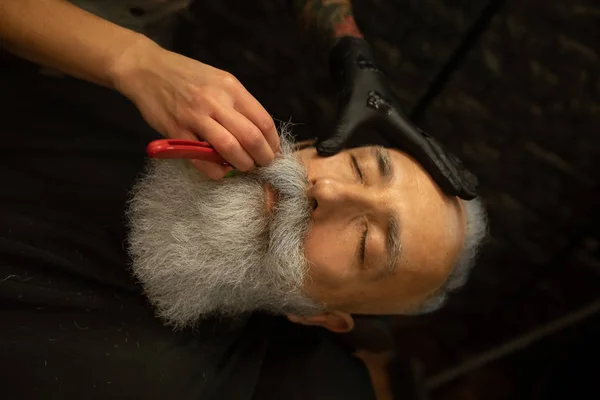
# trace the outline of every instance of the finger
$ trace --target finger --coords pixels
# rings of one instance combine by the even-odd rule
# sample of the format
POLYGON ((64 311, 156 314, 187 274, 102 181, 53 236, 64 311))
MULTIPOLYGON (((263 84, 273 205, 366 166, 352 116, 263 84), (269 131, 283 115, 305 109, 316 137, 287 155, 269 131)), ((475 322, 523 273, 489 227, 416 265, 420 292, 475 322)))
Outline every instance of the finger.
POLYGON ((229 166, 224 166, 220 164, 212 162, 199 160, 190 160, 199 172, 211 179, 216 180, 222 179, 226 174, 233 170, 233 167, 229 166))
POLYGON ((238 101, 236 101, 235 108, 238 111, 257 127, 262 133, 274 153, 280 153, 280 138, 273 119, 256 99, 248 92, 244 88, 244 93, 238 101))
POLYGON ((336 154, 343 149, 348 140, 353 136, 360 123, 360 119, 356 117, 357 114, 349 110, 351 109, 346 109, 341 115, 331 136, 323 140, 319 139, 317 142, 316 147, 319 156, 324 157, 331 156, 336 154))
POLYGON ((253 168, 255 164, 253 159, 240 144, 235 136, 218 122, 211 118, 204 118, 201 120, 197 121, 193 130, 204 140, 208 141, 217 152, 230 164, 240 171, 248 171, 253 168))
POLYGON ((262 166, 266 166, 273 161, 275 155, 269 144, 261 131, 250 121, 242 114, 234 110, 226 110, 214 116, 216 120, 226 129, 234 135, 245 150, 254 159, 255 163, 262 166))
MULTIPOLYGON (((188 160, 193 164, 196 169, 205 176, 209 178, 214 180, 218 180, 222 178, 234 168, 231 166, 218 164, 213 162, 192 159, 188 160)), ((171 132, 177 133, 171 137, 176 137, 177 139, 190 140, 198 140, 198 137, 191 132, 186 130, 177 129, 176 131, 175 129, 171 132)))
POLYGON ((324 157, 328 157, 336 154, 343 149, 344 145, 344 141, 338 137, 334 136, 322 141, 318 141, 316 145, 317 152, 319 156, 324 157))

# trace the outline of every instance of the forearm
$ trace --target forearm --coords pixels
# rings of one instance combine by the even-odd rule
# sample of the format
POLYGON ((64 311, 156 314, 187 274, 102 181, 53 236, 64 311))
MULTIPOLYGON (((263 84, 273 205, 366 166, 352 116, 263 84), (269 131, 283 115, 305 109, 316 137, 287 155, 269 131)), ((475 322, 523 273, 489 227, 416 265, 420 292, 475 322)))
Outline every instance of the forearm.
POLYGON ((295 8, 298 14, 300 24, 306 31, 319 37, 324 43, 327 48, 331 48, 338 38, 345 36, 350 36, 362 38, 362 35, 355 22, 353 14, 350 0, 292 0, 295 8))
POLYGON ((110 88, 116 88, 115 76, 118 63, 124 54, 135 45, 153 46, 151 41, 142 35, 95 16, 63 0, 0 0, 0 44, 7 50, 18 56, 43 65, 57 69, 67 74, 110 88))

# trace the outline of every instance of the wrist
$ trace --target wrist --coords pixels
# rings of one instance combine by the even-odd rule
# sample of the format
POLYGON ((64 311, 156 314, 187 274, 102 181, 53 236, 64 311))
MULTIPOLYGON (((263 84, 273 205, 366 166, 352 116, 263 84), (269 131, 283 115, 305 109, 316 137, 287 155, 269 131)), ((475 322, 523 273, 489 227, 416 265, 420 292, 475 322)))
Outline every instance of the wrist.
POLYGON ((140 34, 135 37, 136 38, 115 57, 111 64, 109 72, 112 88, 118 91, 125 96, 131 99, 132 95, 132 84, 136 75, 145 69, 151 68, 154 63, 151 61, 156 59, 156 54, 164 50, 157 44, 145 36, 140 34))
POLYGON ((293 4, 299 13, 299 22, 310 32, 316 36, 324 51, 329 51, 339 38, 348 36, 359 38, 363 37, 355 21, 350 0, 321 1, 315 0, 293 0, 293 4))
POLYGON ((353 15, 347 15, 340 21, 333 25, 333 35, 334 43, 339 39, 345 37, 352 37, 356 38, 363 39, 363 36, 355 22, 353 15))

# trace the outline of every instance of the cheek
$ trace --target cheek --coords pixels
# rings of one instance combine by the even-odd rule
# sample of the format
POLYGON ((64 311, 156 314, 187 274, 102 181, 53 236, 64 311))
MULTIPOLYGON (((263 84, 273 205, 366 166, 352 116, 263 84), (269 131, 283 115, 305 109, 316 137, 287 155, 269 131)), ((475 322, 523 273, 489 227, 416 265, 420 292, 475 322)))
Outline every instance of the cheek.
POLYGON ((352 269, 354 252, 352 249, 352 238, 347 234, 341 231, 334 226, 321 224, 317 225, 313 224, 305 240, 305 255, 311 264, 310 271, 310 276, 317 286, 326 286, 330 289, 338 289, 353 276, 351 269, 352 269))

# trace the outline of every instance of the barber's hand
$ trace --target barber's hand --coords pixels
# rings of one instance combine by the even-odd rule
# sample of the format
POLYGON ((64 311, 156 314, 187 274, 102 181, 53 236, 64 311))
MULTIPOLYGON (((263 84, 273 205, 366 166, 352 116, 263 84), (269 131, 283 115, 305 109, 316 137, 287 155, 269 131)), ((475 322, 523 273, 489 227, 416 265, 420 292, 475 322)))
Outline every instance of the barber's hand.
MULTIPOLYGON (((338 87, 339 105, 338 124, 332 136, 317 142, 317 152, 322 156, 332 155, 340 151, 357 132, 366 127, 374 127, 392 145, 414 157, 427 171, 442 189, 449 194, 468 200, 476 197, 477 180, 456 157, 444 149, 440 143, 410 123, 401 111, 397 101, 383 73, 373 59, 370 47, 366 41, 352 37, 344 37, 337 42, 330 54, 331 71, 338 87)), ((366 137, 363 144, 371 144, 366 137)))
MULTIPOLYGON (((260 104, 232 74, 164 49, 153 43, 143 42, 136 48, 129 49, 119 60, 119 65, 114 68, 117 89, 134 102, 145 119, 154 129, 169 138, 179 139, 203 140, 210 143, 227 162, 240 171, 248 171, 256 165, 263 166, 269 164, 279 150, 280 143, 278 134, 272 118, 260 104)), ((204 161, 192 160, 199 171, 213 179, 221 179, 232 167, 204 161)))

